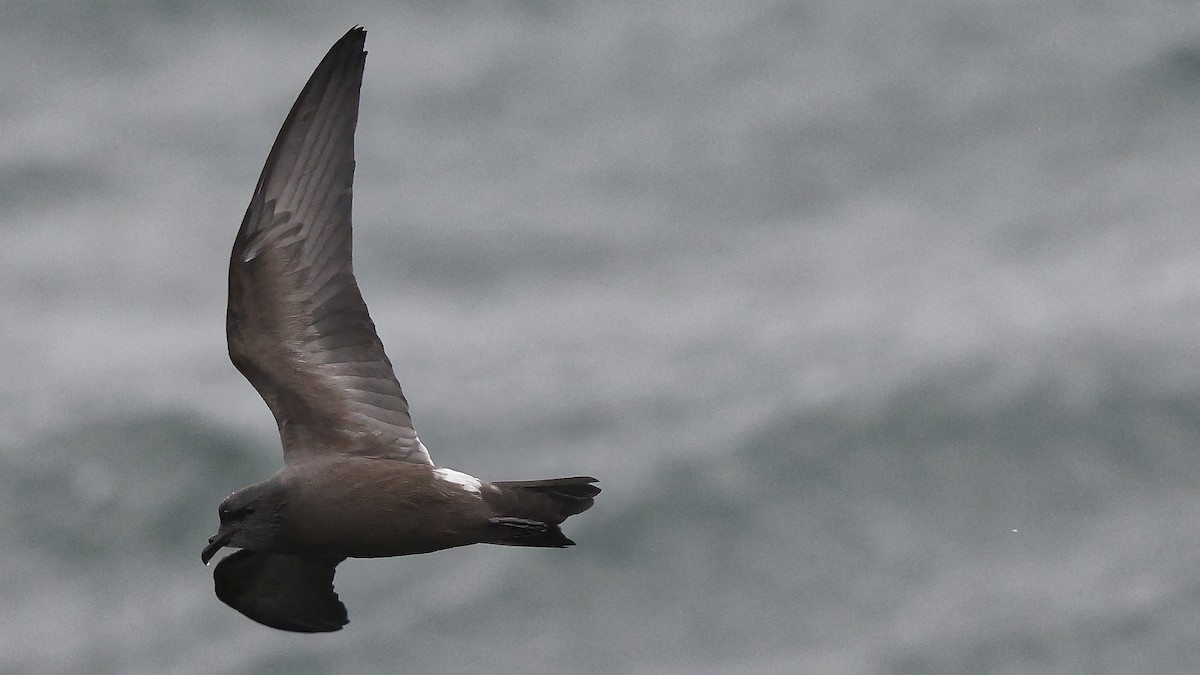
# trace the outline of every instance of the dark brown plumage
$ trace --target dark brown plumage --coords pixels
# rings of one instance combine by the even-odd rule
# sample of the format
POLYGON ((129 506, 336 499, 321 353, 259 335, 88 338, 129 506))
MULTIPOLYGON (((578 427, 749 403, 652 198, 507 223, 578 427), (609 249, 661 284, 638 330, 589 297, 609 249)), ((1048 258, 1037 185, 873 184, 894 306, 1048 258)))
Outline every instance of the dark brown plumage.
POLYGON ((274 476, 231 494, 219 507, 221 526, 201 555, 206 564, 224 545, 243 549, 221 560, 213 573, 219 599, 260 623, 292 632, 336 631, 347 623, 346 611, 332 587, 335 567, 345 558, 409 555, 478 543, 544 547, 573 546, 558 526, 568 517, 590 508, 600 490, 591 477, 488 483, 459 472, 435 467, 414 429, 406 400, 357 288, 351 261, 351 200, 354 163, 353 143, 365 57, 365 30, 354 27, 334 45, 315 70, 288 115, 271 150, 234 243, 230 261, 227 336, 231 360, 260 394, 277 420, 285 464, 274 476))

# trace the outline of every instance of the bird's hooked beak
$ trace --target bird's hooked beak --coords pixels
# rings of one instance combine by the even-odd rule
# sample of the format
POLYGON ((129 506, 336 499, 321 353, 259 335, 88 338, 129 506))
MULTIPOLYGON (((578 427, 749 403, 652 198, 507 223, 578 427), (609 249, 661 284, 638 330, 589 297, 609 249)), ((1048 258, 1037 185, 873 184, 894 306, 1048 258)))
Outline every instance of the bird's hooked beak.
POLYGON ((203 550, 201 554, 201 560, 206 566, 213 556, 231 540, 235 533, 235 529, 222 526, 216 534, 208 539, 209 543, 203 550))

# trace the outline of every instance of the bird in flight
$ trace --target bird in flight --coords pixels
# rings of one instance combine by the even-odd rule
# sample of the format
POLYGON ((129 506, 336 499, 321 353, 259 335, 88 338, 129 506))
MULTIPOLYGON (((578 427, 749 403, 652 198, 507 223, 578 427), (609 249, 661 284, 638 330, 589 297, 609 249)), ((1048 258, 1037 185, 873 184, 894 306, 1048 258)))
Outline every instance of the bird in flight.
POLYGON ((414 428, 407 403, 357 286, 351 263, 351 210, 355 131, 365 59, 365 30, 356 26, 339 39, 316 68, 288 114, 270 152, 233 245, 229 268, 226 330, 230 359, 263 398, 277 421, 285 465, 271 477, 232 493, 218 507, 219 527, 200 556, 206 565, 223 546, 241 549, 223 558, 213 570, 217 598, 251 619, 271 627, 296 632, 337 632, 348 622, 346 609, 332 587, 336 566, 347 557, 371 558, 417 554, 479 543, 536 547, 573 546, 559 526, 567 517, 589 509, 600 490, 592 477, 487 482, 461 472, 435 466, 414 428))

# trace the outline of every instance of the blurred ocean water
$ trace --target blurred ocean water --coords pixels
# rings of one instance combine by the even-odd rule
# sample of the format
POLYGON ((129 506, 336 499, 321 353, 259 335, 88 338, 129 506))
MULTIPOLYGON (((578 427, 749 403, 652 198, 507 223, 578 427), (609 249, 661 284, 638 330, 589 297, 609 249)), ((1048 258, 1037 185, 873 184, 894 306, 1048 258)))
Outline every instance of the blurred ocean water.
POLYGON ((1200 10, 1195 3, 956 2, 530 3, 184 3, 6 3, 0 15, 0 362, 0 671, 177 673, 314 672, 946 673, 1200 673, 1200 465, 1200 160, 1200 10), (358 281, 436 462, 494 479, 594 473, 606 490, 592 511, 568 523, 578 547, 560 552, 477 547, 412 558, 344 563, 336 584, 352 623, 336 636, 293 636, 252 624, 218 602, 198 557, 224 494, 273 471, 281 459, 269 411, 227 361, 223 332, 226 257, 251 189, 287 108, 326 48, 354 23, 369 29, 354 201, 358 281))

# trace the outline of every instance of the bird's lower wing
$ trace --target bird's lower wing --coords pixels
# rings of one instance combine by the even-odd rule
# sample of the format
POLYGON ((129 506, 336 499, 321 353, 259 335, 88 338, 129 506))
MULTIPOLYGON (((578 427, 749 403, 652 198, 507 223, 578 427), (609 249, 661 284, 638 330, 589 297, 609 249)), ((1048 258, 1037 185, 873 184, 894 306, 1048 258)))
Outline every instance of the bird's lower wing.
POLYGON ((341 559, 317 558, 256 552, 243 549, 223 558, 214 569, 215 592, 220 600, 256 622, 278 629, 304 633, 337 631, 348 623, 347 610, 333 589, 334 569, 341 559))

